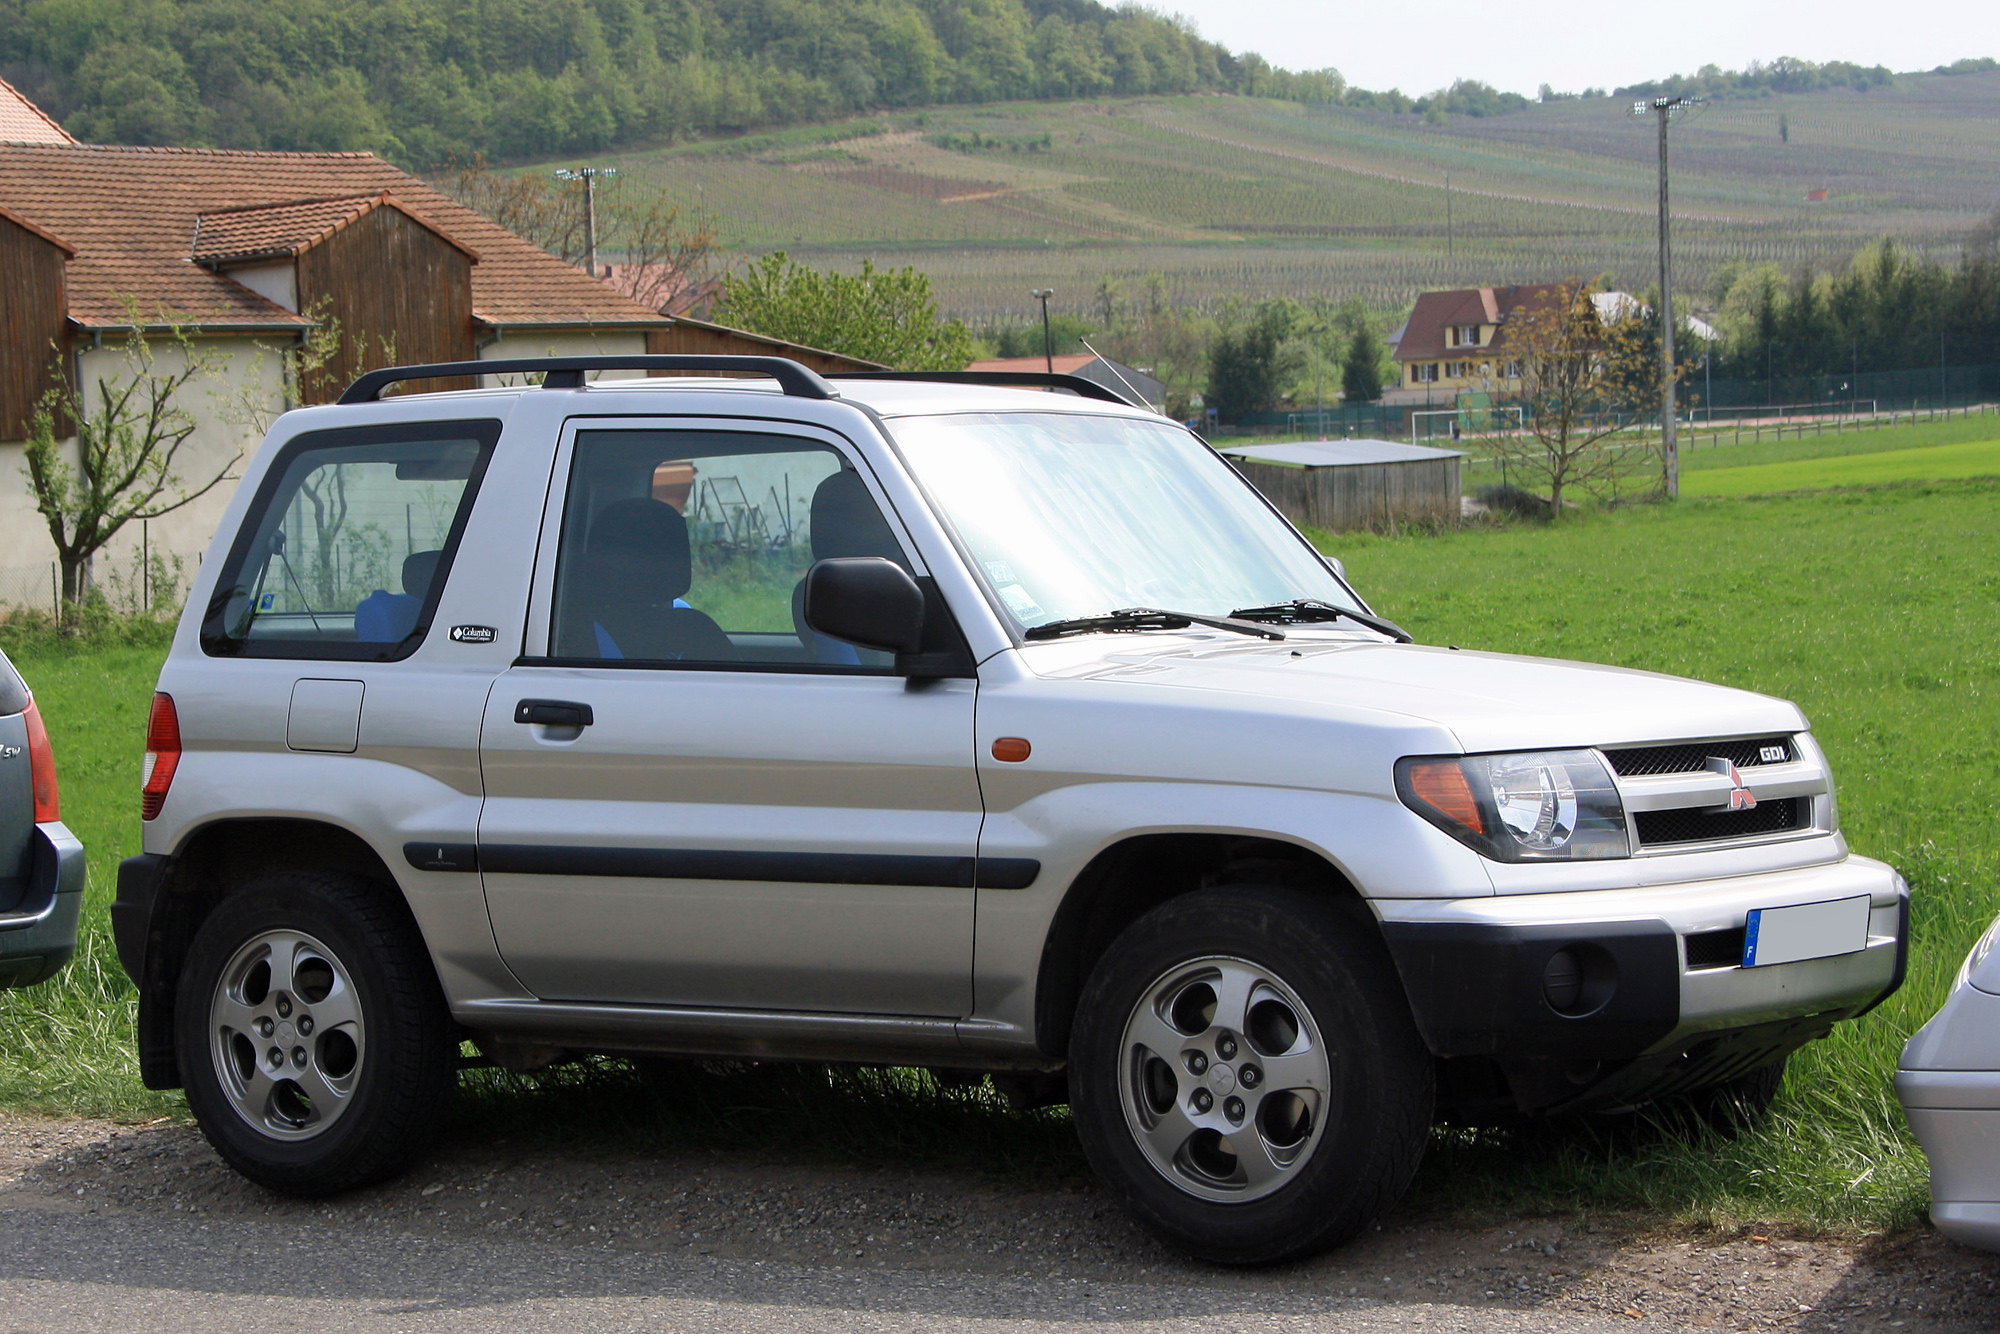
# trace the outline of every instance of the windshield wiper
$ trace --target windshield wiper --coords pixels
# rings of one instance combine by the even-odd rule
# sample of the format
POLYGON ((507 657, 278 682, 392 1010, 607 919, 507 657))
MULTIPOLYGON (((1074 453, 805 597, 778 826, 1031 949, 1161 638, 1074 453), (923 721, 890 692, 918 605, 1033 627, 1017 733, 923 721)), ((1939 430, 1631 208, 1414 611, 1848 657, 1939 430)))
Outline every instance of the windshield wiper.
POLYGON ((1288 602, 1240 609, 1230 612, 1232 618, 1253 621, 1267 619, 1299 621, 1327 621, 1345 618, 1389 636, 1401 643, 1414 643, 1413 637, 1396 623, 1372 614, 1315 599, 1299 599, 1288 602))
POLYGON ((1085 633, 1154 630, 1176 630, 1199 625, 1277 641, 1286 639, 1284 632, 1243 620, 1150 608, 1127 608, 1096 616, 1055 621, 1029 628, 1025 633, 1027 639, 1052 639, 1085 633))

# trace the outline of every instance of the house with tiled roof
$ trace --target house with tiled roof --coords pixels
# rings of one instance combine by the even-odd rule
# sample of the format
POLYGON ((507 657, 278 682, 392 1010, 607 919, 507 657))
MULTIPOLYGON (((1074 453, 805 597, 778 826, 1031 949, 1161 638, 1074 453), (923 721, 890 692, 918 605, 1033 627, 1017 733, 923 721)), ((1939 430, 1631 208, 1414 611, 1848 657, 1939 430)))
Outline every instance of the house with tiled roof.
MULTIPOLYGON (((254 443, 255 421, 286 408, 280 354, 325 321, 338 321, 342 344, 323 374, 302 389, 309 401, 329 399, 366 364, 664 350, 673 322, 371 154, 257 152, 81 145, 7 88, 34 116, 0 99, 0 147, 0 602, 23 600, 7 581, 51 555, 46 531, 22 480, 21 447, 38 404, 59 373, 84 386, 124 373, 122 346, 136 311, 145 326, 181 325, 198 331, 198 345, 227 359, 221 381, 183 404, 200 422, 175 468, 184 478, 205 480, 254 443)), ((151 546, 191 558, 203 549, 227 496, 227 485, 151 528, 151 546)))
POLYGON ((56 121, 6 81, 0 79, 0 143, 29 142, 73 144, 77 141, 56 121))
POLYGON ((1429 402, 1451 404, 1458 394, 1476 392, 1503 396, 1520 388, 1519 368, 1494 347, 1508 319, 1516 313, 1560 298, 1563 284, 1531 284, 1421 293, 1406 324, 1391 339, 1393 354, 1400 369, 1398 384, 1386 390, 1382 402, 1388 406, 1407 406, 1429 402))

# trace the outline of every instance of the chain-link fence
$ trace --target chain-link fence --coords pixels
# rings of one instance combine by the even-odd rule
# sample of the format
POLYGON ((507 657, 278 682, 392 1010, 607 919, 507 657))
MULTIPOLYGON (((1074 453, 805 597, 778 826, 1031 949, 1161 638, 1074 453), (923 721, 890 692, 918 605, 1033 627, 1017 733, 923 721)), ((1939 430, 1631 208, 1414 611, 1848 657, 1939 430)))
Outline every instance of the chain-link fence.
POLYGON ((0 565, 0 617, 13 610, 29 610, 53 614, 59 601, 60 571, 56 561, 0 565))

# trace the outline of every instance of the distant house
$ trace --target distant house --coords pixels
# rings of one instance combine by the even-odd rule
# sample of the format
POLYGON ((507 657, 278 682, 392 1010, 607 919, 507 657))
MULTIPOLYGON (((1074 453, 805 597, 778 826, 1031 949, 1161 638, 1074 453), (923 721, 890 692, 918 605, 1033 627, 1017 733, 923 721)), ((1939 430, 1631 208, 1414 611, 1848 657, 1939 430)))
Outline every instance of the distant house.
POLYGON ((1451 402, 1459 393, 1486 392, 1503 395, 1520 389, 1519 367, 1508 362, 1493 347, 1506 321, 1518 311, 1560 299, 1562 284, 1534 284, 1421 293, 1409 319, 1392 339, 1394 357, 1399 367, 1399 383, 1385 391, 1382 402, 1387 406, 1406 406, 1428 402, 1451 402))
MULTIPOLYGON (((1165 385, 1150 373, 1092 353, 1058 355, 1052 359, 1055 373, 1079 376, 1108 388, 1130 400, 1136 398, 1158 411, 1165 411, 1165 385)), ((973 362, 965 368, 972 371, 1025 372, 1043 373, 1050 369, 1050 360, 1042 356, 996 359, 973 362)))

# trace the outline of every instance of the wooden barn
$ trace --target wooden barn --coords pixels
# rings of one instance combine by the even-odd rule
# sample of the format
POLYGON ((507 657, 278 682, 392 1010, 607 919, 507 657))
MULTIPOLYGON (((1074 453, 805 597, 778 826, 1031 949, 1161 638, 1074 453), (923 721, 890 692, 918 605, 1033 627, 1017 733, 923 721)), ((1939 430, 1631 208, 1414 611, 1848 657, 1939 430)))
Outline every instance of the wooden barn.
POLYGON ((1336 531, 1368 530, 1384 531, 1403 524, 1457 524, 1460 514, 1462 452, 1374 439, 1346 439, 1221 447, 1220 451, 1294 524, 1336 531))

